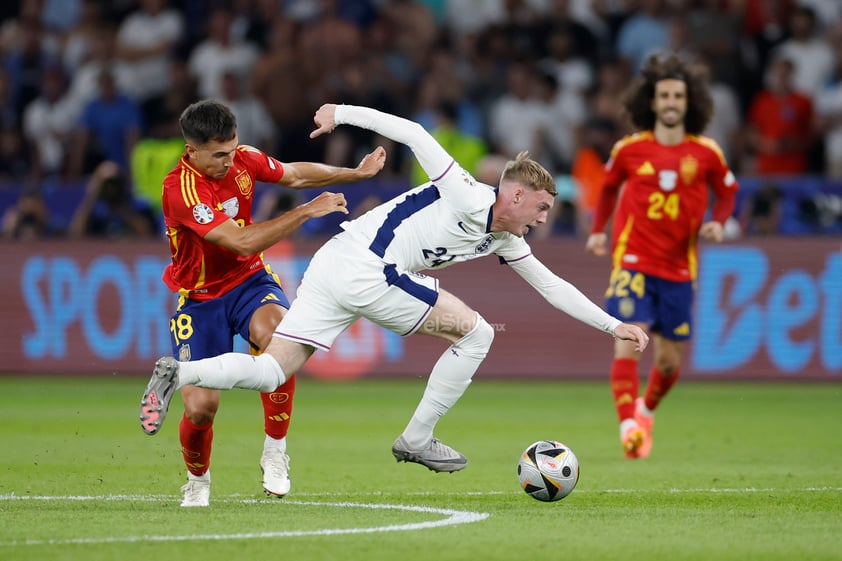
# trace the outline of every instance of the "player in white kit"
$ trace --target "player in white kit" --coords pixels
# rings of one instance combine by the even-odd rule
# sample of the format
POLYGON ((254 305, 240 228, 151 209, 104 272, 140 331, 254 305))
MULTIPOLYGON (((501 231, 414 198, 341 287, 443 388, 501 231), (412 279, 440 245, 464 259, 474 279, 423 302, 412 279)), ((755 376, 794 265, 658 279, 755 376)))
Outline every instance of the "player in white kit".
POLYGON ((648 336, 639 328, 610 316, 569 283, 554 274, 534 256, 523 237, 531 227, 544 222, 556 196, 554 180, 544 168, 523 153, 505 167, 498 189, 475 181, 419 124, 365 107, 326 104, 316 111, 314 137, 331 132, 337 125, 346 124, 366 128, 410 147, 431 181, 382 204, 357 219, 342 224, 344 231, 318 249, 305 273, 294 300, 266 351, 260 356, 232 353, 190 362, 179 362, 170 356, 159 359, 142 399, 142 408, 159 407, 162 423, 173 392, 185 384, 217 389, 241 388, 268 391, 285 382, 286 374, 298 371, 315 349, 329 350, 336 337, 362 316, 400 335, 429 334, 451 343, 433 367, 422 400, 391 450, 398 461, 416 462, 441 473, 464 469, 467 458, 432 436, 437 422, 460 398, 490 348, 495 329, 457 297, 440 288, 437 280, 421 273, 495 253, 556 308, 585 323, 621 339, 633 341, 640 352, 648 345, 648 336))

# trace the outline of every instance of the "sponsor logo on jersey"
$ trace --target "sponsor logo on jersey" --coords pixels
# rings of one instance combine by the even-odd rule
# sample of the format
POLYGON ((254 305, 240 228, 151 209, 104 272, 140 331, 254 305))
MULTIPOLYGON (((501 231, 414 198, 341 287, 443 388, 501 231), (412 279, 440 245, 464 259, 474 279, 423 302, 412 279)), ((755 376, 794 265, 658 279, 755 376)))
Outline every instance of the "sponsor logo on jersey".
POLYGON ((242 195, 247 198, 251 196, 253 189, 252 177, 248 174, 247 170, 242 170, 235 176, 235 181, 242 195))
POLYGON ((221 203, 222 208, 224 213, 229 217, 233 219, 238 215, 239 211, 239 200, 237 197, 233 197, 221 203))
POLYGON ((662 190, 666 191, 670 191, 674 190, 677 184, 678 174, 675 170, 661 170, 658 175, 659 175, 659 186, 662 190))
POLYGON ((692 184, 696 178, 698 171, 699 164, 697 159, 694 157, 689 155, 682 158, 679 165, 679 173, 684 184, 687 185, 692 184))
POLYGON ((458 221, 457 225, 461 230, 467 234, 469 233, 463 221, 458 221))
POLYGON ((637 175, 655 175, 655 170, 653 166, 649 161, 645 161, 637 170, 637 175))
POLYGON ((488 235, 480 244, 476 246, 475 251, 477 254, 486 252, 489 248, 494 239, 493 235, 488 235))
POLYGON ((203 203, 199 203, 194 206, 192 210, 194 218, 196 222, 203 225, 212 222, 214 218, 214 213, 212 209, 207 205, 203 203))

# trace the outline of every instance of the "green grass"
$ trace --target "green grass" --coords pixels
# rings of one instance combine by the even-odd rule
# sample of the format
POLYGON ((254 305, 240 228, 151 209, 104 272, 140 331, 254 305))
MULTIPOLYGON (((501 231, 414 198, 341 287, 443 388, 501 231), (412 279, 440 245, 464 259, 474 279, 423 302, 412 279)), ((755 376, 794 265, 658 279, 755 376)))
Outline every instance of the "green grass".
POLYGON ((842 384, 680 384, 659 411, 652 458, 634 462, 622 458, 607 383, 477 381, 441 423, 437 435, 469 456, 468 469, 456 474, 434 474, 419 466, 395 463, 388 448, 415 408, 424 380, 329 384, 300 379, 289 450, 292 460, 293 493, 281 501, 263 498, 257 464, 263 440, 258 395, 243 391, 225 392, 215 428, 212 506, 207 509, 180 509, 179 487, 185 478, 176 434, 182 407, 177 398, 163 431, 152 439, 142 434, 136 421, 137 403, 145 379, 0 379, 0 560, 284 560, 447 561, 546 558, 568 560, 842 560, 842 384), (521 452, 532 440, 554 438, 569 444, 579 457, 582 474, 577 489, 564 501, 543 504, 527 497, 518 486, 514 467, 521 452), (428 527, 431 522, 453 521, 444 510, 472 513, 479 521, 428 527), (422 528, 360 533, 359 529, 411 525, 422 528))

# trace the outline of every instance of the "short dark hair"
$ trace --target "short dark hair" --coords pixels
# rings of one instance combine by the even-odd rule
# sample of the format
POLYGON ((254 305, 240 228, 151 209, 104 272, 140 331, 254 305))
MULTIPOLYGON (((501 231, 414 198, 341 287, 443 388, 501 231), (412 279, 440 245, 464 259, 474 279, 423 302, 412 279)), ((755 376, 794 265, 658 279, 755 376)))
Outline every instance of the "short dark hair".
POLYGON ((713 105, 707 81, 707 73, 699 66, 689 64, 673 53, 667 55, 652 55, 646 62, 639 77, 635 80, 624 96, 624 106, 633 125, 640 130, 650 130, 654 128, 656 117, 651 108, 657 82, 662 80, 673 79, 683 81, 687 88, 687 110, 684 120, 686 133, 697 135, 703 133, 712 115, 713 105))
POLYGON ((202 145, 210 141, 224 142, 232 139, 236 136, 237 128, 236 118, 228 106, 220 102, 212 100, 202 100, 189 105, 181 114, 179 122, 183 136, 186 142, 202 145))

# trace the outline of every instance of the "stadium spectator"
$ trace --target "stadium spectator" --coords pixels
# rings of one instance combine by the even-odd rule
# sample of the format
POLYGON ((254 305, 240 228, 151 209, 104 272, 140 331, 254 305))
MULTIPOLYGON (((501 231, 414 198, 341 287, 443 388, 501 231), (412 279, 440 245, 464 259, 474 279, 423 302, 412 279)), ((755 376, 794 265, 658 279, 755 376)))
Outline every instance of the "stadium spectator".
MULTIPOLYGON (((476 175, 478 165, 482 158, 488 154, 488 148, 482 138, 462 132, 457 126, 458 110, 454 104, 443 101, 437 105, 434 118, 434 127, 428 132, 438 141, 440 145, 462 163, 465 170, 472 175, 476 175)), ((430 180, 416 159, 413 159, 412 184, 417 185, 430 180)))
POLYGON ((536 82, 538 75, 530 64, 523 62, 514 62, 508 67, 507 78, 507 91, 494 102, 489 113, 488 130, 493 149, 509 158, 513 158, 518 153, 523 150, 530 152, 537 161, 544 162, 545 148, 543 137, 543 130, 546 123, 552 122, 548 109, 536 95, 536 82))
POLYGON ((66 170, 68 143, 76 122, 76 112, 71 102, 65 95, 65 73, 58 65, 45 70, 43 77, 42 93, 26 107, 23 117, 23 131, 28 147, 32 154, 31 161, 33 165, 32 175, 37 178, 63 174, 66 170))
POLYGON ((30 160, 30 153, 25 144, 22 136, 18 127, 14 126, 3 126, 0 130, 0 180, 12 182, 19 182, 30 177, 32 172, 32 164, 30 160))
POLYGON ((100 72, 98 79, 98 95, 83 107, 74 136, 70 157, 70 177, 77 177, 84 173, 89 173, 103 161, 109 160, 115 163, 126 173, 129 169, 130 153, 135 143, 139 140, 142 124, 141 113, 137 104, 132 100, 118 91, 114 75, 108 67, 100 72))
MULTIPOLYGON (((739 144, 743 125, 743 115, 740 109, 738 94, 728 83, 719 78, 715 72, 708 55, 703 54, 697 59, 697 63, 709 74, 709 89, 713 103, 713 112, 705 134, 715 140, 722 150, 726 160, 730 162, 741 149, 739 144)), ((740 162, 734 162, 735 169, 740 162)))
POLYGON ((191 73, 197 81, 199 95, 204 98, 219 99, 222 94, 222 81, 224 73, 230 69, 236 69, 243 77, 250 74, 259 56, 258 48, 249 42, 238 40, 232 32, 232 12, 226 8, 220 7, 212 10, 209 16, 207 26, 207 38, 194 47, 189 56, 188 66, 191 73))
POLYGON ((89 237, 118 239, 123 238, 134 238, 160 236, 161 230, 155 214, 149 205, 133 196, 128 179, 117 163, 105 161, 98 165, 89 178, 84 197, 74 213, 67 233, 74 238, 89 237))
POLYGON ((824 35, 817 32, 816 16, 811 8, 800 6, 794 10, 789 23, 790 37, 778 46, 773 52, 773 56, 785 58, 793 62, 794 68, 792 83, 795 90, 812 99, 823 87, 832 73, 834 64, 834 55, 824 35))
POLYGON ((300 138, 305 138, 310 128, 311 122, 308 116, 312 112, 308 98, 319 76, 315 61, 309 60, 305 57, 298 43, 299 23, 281 13, 273 21, 267 50, 263 52, 255 65, 251 76, 252 92, 262 103, 276 125, 277 135, 273 142, 279 152, 291 161, 305 161, 322 159, 321 143, 300 142, 300 138), (278 76, 291 76, 296 75, 296 87, 278 87, 278 76))
POLYGON ((767 75, 767 86, 757 94, 750 105, 746 123, 745 140, 746 149, 755 155, 753 165, 744 165, 743 170, 763 175, 778 174, 800 174, 808 171, 808 152, 812 141, 813 107, 809 97, 796 91, 793 81, 794 63, 781 55, 773 59, 767 75))
POLYGON ((0 68, 0 128, 13 128, 20 125, 20 119, 12 102, 11 87, 7 74, 3 68, 0 68))
POLYGON ((606 176, 585 250, 598 256, 608 256, 606 227, 613 214, 611 253, 613 267, 606 296, 606 311, 653 334, 654 360, 644 396, 639 396, 638 352, 625 341, 616 341, 610 373, 611 390, 619 423, 619 437, 627 459, 645 458, 651 453, 654 412, 679 378, 682 352, 692 333, 692 314, 699 238, 722 242, 725 223, 733 213, 737 183, 714 140, 700 136, 709 121, 712 105, 705 74, 675 56, 651 57, 625 98, 625 107, 639 132, 617 141, 606 168, 606 176), (711 218, 706 218, 710 188, 715 196, 711 218))
POLYGON ((619 135, 616 125, 613 120, 599 117, 592 117, 584 124, 581 134, 581 143, 575 154, 572 165, 571 176, 575 180, 578 190, 576 199, 578 210, 579 231, 586 233, 590 232, 593 219, 606 176, 605 165, 609 158, 612 147, 618 139, 619 135))
POLYGON ((2 239, 22 242, 33 241, 58 234, 49 224, 47 208, 43 197, 39 190, 28 186, 21 193, 16 204, 6 209, 2 217, 2 239))
POLYGON ((551 28, 547 33, 545 41, 547 54, 540 61, 541 68, 546 72, 551 72, 559 85, 560 90, 564 91, 570 96, 580 97, 578 103, 584 103, 582 96, 593 87, 595 80, 593 66, 585 54, 593 51, 580 50, 576 43, 576 38, 569 24, 556 23, 556 27, 551 28))
POLYGON ((266 108, 259 99, 248 93, 248 76, 232 69, 223 72, 222 77, 220 100, 228 106, 236 117, 238 136, 241 144, 264 147, 267 152, 275 153, 275 146, 276 132, 274 123, 266 108))
POLYGON ((630 130, 629 124, 623 109, 622 96, 630 81, 630 70, 627 62, 619 58, 610 58, 601 62, 597 69, 597 83, 594 89, 588 96, 588 104, 587 115, 591 118, 609 120, 613 123, 619 137, 630 130))
POLYGON ((86 57, 78 68, 73 72, 67 96, 78 118, 85 106, 99 95, 100 91, 99 81, 101 74, 105 71, 110 71, 115 81, 117 90, 125 94, 132 85, 131 67, 116 58, 116 30, 105 24, 92 33, 87 44, 88 51, 86 57))
MULTIPOLYGON (((62 60, 65 68, 71 75, 89 58, 93 44, 101 29, 108 25, 105 20, 103 10, 103 4, 101 0, 81 0, 80 11, 78 19, 64 34, 62 48, 62 60)), ((54 0, 58 3, 63 0, 54 0)))
POLYGON ((443 102, 452 105, 456 111, 456 127, 463 134, 484 138, 485 126, 480 110, 466 92, 464 72, 460 69, 458 57, 444 45, 439 45, 430 53, 427 63, 427 70, 420 80, 420 84, 415 93, 415 105, 412 119, 422 125, 425 129, 430 130, 435 127, 437 109, 443 102))
POLYGON ((769 236, 779 233, 782 210, 781 206, 783 194, 778 184, 773 179, 766 179, 758 188, 744 207, 741 219, 741 229, 746 235, 761 236, 769 236))
POLYGON ((539 154, 553 173, 569 172, 575 152, 577 136, 587 113, 584 99, 573 90, 560 87, 554 74, 543 71, 538 71, 535 78, 535 90, 536 96, 546 117, 539 131, 543 151, 539 154))
POLYGON ((737 85, 741 101, 741 107, 745 108, 759 91, 764 88, 766 72, 772 58, 771 54, 777 46, 787 39, 789 17, 794 4, 794 0, 744 0, 740 38, 739 61, 741 73, 737 85))
POLYGON ((817 126, 824 139, 825 171, 828 176, 835 179, 842 179, 842 19, 829 31, 829 40, 835 55, 835 61, 834 70, 827 84, 816 96, 815 105, 817 116, 817 126))
POLYGON ((130 13, 120 24, 117 36, 116 57, 127 66, 130 80, 126 87, 125 93, 137 102, 142 102, 150 98, 164 93, 169 86, 169 74, 168 69, 170 54, 184 32, 183 19, 179 11, 167 6, 167 0, 139 0, 137 9, 130 13))
POLYGON ((618 31, 616 42, 616 48, 618 55, 627 61, 632 69, 639 70, 648 56, 656 52, 664 52, 668 47, 669 36, 667 12, 664 0, 639 0, 638 7, 627 19, 623 21, 618 31))
POLYGON ((9 82, 10 100, 16 118, 20 123, 25 107, 39 95, 45 69, 60 64, 60 59, 55 52, 45 47, 43 39, 44 35, 40 21, 35 19, 20 20, 20 43, 3 58, 3 67, 9 82))

